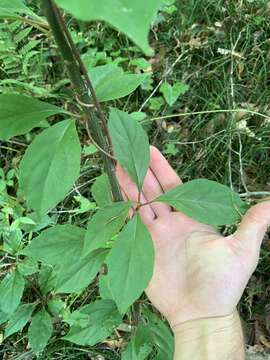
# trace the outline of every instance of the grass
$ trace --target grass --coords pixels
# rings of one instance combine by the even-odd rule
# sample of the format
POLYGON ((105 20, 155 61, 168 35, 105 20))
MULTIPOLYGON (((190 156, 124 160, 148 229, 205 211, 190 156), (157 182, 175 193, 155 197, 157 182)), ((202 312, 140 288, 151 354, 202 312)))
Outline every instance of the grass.
MULTIPOLYGON (((270 127, 269 86, 270 62, 269 58, 270 42, 269 2, 265 1, 245 1, 179 0, 179 10, 171 15, 164 15, 151 33, 151 42, 156 54, 149 62, 151 81, 133 95, 120 101, 116 101, 115 105, 128 111, 138 111, 146 99, 151 97, 142 109, 147 115, 145 126, 151 138, 151 142, 164 152, 184 181, 202 177, 218 181, 232 187, 251 203, 257 203, 261 198, 258 193, 270 194, 269 176, 270 172, 270 127), (154 109, 151 105, 154 99, 160 103, 161 94, 158 87, 155 94, 150 96, 161 80, 170 82, 183 81, 189 85, 189 91, 170 108, 163 102, 159 108, 154 109)), ((46 36, 33 28, 27 38, 20 41, 15 36, 24 28, 19 23, 1 23, 0 28, 0 37, 8 46, 0 51, 0 92, 23 91, 31 95, 71 107, 67 100, 70 94, 60 61, 54 45, 46 40, 46 36), (26 55, 21 53, 10 61, 10 54, 23 50, 29 41, 42 40, 36 47, 38 53, 26 55)), ((239 308, 247 331, 247 344, 269 352, 270 279, 270 238, 267 234, 264 241, 259 265, 243 296, 239 308)), ((101 24, 91 26, 69 22, 76 42, 82 53, 88 53, 92 64, 103 64, 111 60, 119 62, 124 68, 141 71, 139 67, 130 64, 130 59, 140 59, 144 56, 124 37, 101 24)), ((63 330, 60 326, 41 359, 119 359, 119 349, 114 342, 91 348, 81 348, 59 340, 63 330)), ((12 141, 0 143, 0 166, 7 170, 17 167, 25 148, 21 144, 30 143, 32 134, 12 141)), ((83 158, 82 174, 77 184, 80 194, 88 198, 91 183, 101 171, 101 165, 97 155, 83 158)), ((31 359, 32 355, 27 349, 26 339, 23 333, 14 335, 0 347, 4 359, 31 359)), ((75 215, 69 212, 77 206, 73 198, 75 190, 55 212, 54 220, 60 222, 70 221, 79 225, 86 225, 88 215, 75 215)), ((82 303, 95 295, 96 290, 92 284, 77 300, 82 303)), ((80 131, 84 145, 90 144, 82 127, 80 131)), ((223 230, 229 232, 232 228, 223 230)))

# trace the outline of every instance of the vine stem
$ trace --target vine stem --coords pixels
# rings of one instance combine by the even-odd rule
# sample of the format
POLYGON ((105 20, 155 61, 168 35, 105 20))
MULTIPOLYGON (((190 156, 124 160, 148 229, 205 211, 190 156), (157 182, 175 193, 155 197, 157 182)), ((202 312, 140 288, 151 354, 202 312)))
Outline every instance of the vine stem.
POLYGON ((109 178, 113 197, 115 201, 122 201, 122 196, 115 173, 115 164, 112 158, 106 155, 111 153, 110 145, 111 141, 107 127, 105 116, 98 101, 93 87, 78 51, 67 28, 66 24, 59 10, 53 0, 42 0, 42 4, 46 17, 55 40, 68 71, 71 82, 79 100, 79 103, 83 111, 87 126, 89 126, 93 139, 103 151, 101 155, 104 164, 105 170, 109 178), (102 129, 99 123, 96 111, 102 123, 102 129))
MULTIPOLYGON (((98 100, 93 86, 88 74, 87 70, 75 45, 69 31, 63 18, 58 8, 55 5, 55 10, 59 19, 63 33, 64 33, 71 49, 79 66, 81 72, 86 82, 88 89, 91 94, 92 100, 95 108, 99 115, 103 128, 104 131, 111 148, 112 144, 111 143, 111 138, 109 133, 105 116, 101 106, 98 100)), ((89 104, 85 104, 81 103, 81 105, 84 105, 89 107, 89 104)))

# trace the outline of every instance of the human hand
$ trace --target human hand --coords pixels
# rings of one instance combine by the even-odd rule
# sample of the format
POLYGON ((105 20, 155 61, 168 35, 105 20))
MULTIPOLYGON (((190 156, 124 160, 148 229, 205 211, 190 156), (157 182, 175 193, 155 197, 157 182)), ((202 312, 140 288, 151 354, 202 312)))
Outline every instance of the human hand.
MULTIPOLYGON (((198 222, 179 212, 174 211, 167 205, 163 203, 153 203, 141 207, 139 211, 142 218, 152 236, 155 248, 155 261, 153 277, 146 291, 149 298, 153 304, 168 320, 172 328, 185 321, 208 317, 223 316, 230 314, 234 311, 251 275, 257 266, 261 242, 270 222, 270 201, 257 204, 247 212, 235 234, 225 237, 221 236, 216 230, 209 226, 198 222)), ((163 193, 180 184, 181 180, 160 152, 155 148, 151 146, 151 156, 150 167, 145 179, 141 199, 143 203, 149 202, 163 193)), ((138 201, 138 192, 135 185, 124 170, 118 166, 117 176, 123 192, 128 199, 138 201)))

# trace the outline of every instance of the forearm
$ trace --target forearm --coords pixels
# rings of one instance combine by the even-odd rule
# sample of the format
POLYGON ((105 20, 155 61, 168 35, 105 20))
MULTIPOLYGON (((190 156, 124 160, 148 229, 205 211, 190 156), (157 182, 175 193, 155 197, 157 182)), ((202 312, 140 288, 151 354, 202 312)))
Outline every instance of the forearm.
POLYGON ((232 315, 227 316, 196 320, 186 322, 174 327, 175 341, 175 349, 174 360, 245 360, 244 342, 242 329, 240 319, 236 310, 232 315))

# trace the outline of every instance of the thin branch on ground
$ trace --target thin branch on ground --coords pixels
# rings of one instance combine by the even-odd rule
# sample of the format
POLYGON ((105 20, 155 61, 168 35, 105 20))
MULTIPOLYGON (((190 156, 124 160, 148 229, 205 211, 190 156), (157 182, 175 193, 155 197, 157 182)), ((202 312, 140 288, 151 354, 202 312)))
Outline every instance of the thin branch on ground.
POLYGON ((183 57, 188 52, 187 50, 182 52, 168 69, 164 74, 159 82, 155 88, 149 96, 144 102, 141 106, 139 110, 140 113, 146 105, 155 94, 164 81, 164 80, 172 71, 177 64, 183 57))
POLYGON ((174 114, 161 116, 143 120, 142 119, 141 123, 156 121, 161 120, 173 118, 190 116, 199 115, 213 114, 222 113, 229 113, 246 112, 247 114, 256 115, 264 118, 270 121, 270 116, 254 111, 247 109, 243 108, 239 108, 237 109, 226 109, 210 110, 191 112, 187 112, 174 114))

